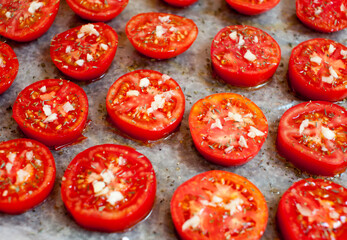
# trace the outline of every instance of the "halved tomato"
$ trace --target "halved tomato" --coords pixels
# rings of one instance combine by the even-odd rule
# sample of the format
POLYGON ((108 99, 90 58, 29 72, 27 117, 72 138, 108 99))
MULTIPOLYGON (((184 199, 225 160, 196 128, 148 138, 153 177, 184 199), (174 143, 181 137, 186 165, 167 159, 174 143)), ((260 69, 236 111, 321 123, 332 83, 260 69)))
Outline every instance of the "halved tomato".
POLYGON ((88 101, 87 96, 82 88, 75 84, 65 80, 53 79, 49 79, 36 82, 30 85, 20 92, 13 106, 13 117, 24 134, 41 142, 48 146, 56 147, 70 143, 74 141, 81 136, 86 124, 88 113, 88 101))
POLYGON ((106 99, 106 107, 108 113, 116 127, 134 138, 142 140, 156 140, 166 136, 178 127, 183 117, 185 106, 185 100, 184 95, 178 83, 169 76, 153 70, 137 70, 124 75, 117 80, 109 89, 106 99))
POLYGON ((338 101, 347 97, 347 47, 337 42, 328 39, 316 38, 303 42, 293 49, 289 62, 288 74, 291 88, 300 95, 308 99, 313 100, 338 101))
POLYGON ((60 0, 0 0, 0 35, 13 40, 21 42, 25 42, 34 40, 42 35, 49 29, 53 22, 58 12, 60 0))
POLYGON ((239 12, 246 15, 255 15, 260 14, 269 10, 275 7, 280 1, 281 0, 226 0, 229 5, 234 9, 239 12))
POLYGON ((103 23, 90 23, 88 24, 77 27, 56 35, 52 40, 50 49, 50 53, 52 60, 59 70, 63 72, 66 75, 76 80, 85 81, 90 80, 94 80, 103 76, 103 75, 110 66, 115 56, 118 44, 118 37, 116 32, 109 26, 103 23))
POLYGON ((255 185, 245 178, 230 172, 215 170, 202 173, 192 178, 181 185, 176 189, 171 201, 171 214, 173 222, 178 233, 182 240, 210 240, 233 239, 242 240, 250 239, 255 240, 260 239, 264 232, 267 224, 268 216, 268 210, 264 196, 255 185))
POLYGON ((299 168, 313 174, 332 176, 345 171, 347 167, 347 113, 346 109, 338 105, 327 102, 317 101, 306 102, 296 105, 285 112, 281 118, 278 129, 277 144, 277 149, 282 156, 299 168))
POLYGON ((54 185, 56 169, 54 159, 49 149, 42 144, 36 141, 28 139, 17 139, 0 143, 0 211, 11 214, 20 214, 30 209, 44 201, 51 191, 54 185))
POLYGON ((15 53, 9 45, 0 41, 0 90, 0 94, 4 93, 12 84, 17 75, 18 71, 19 65, 17 57, 15 53))
POLYGON ((92 21, 108 21, 114 18, 121 13, 128 4, 129 0, 66 0, 68 4, 73 11, 82 18, 92 21))
POLYGON ((151 12, 149 13, 142 13, 135 16, 130 19, 126 26, 126 34, 129 40, 137 51, 149 57, 157 59, 166 59, 174 57, 186 51, 194 42, 198 34, 198 29, 196 25, 192 20, 179 16, 171 14, 151 12))
POLYGON ((164 0, 164 1, 173 6, 180 7, 186 7, 193 4, 199 0, 164 0))
POLYGON ((277 219, 280 231, 284 240, 310 240, 314 239, 325 240, 343 240, 347 239, 347 189, 342 186, 328 180, 307 178, 299 181, 293 184, 283 195, 279 203, 277 214, 277 219))
POLYGON ((194 144, 198 151, 208 160, 214 163, 227 166, 241 165, 251 160, 260 150, 268 134, 268 124, 265 116, 258 106, 250 100, 238 94, 230 93, 221 93, 208 96, 200 100, 193 105, 189 117, 189 125, 194 144))
POLYGON ((147 216, 150 212, 154 203, 156 191, 156 180, 155 173, 149 160, 143 155, 129 147, 110 144, 105 144, 92 147, 78 154, 71 162, 65 172, 62 183, 61 188, 62 199, 66 207, 78 224, 88 229, 109 232, 122 231, 133 226, 147 216))
POLYGON ((279 64, 281 57, 281 51, 279 46, 277 43, 271 36, 260 29, 245 25, 237 25, 233 26, 229 26, 224 28, 217 34, 212 42, 211 51, 212 65, 216 73, 227 83, 238 86, 250 87, 259 85, 267 81, 275 72, 279 64))
POLYGON ((347 28, 347 5, 346 0, 334 0, 330 1, 322 0, 296 0, 296 14, 299 19, 307 26, 315 30, 322 32, 335 32, 347 28))

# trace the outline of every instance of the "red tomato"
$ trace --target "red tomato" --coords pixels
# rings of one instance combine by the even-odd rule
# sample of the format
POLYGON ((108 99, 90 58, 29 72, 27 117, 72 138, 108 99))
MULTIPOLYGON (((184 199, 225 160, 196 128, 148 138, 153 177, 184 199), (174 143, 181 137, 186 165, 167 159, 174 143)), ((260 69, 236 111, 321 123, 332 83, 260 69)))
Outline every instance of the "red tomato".
POLYGON ((199 0, 163 0, 166 2, 171 5, 178 7, 186 7, 193 4, 199 0))
POLYGON ((333 0, 329 1, 323 0, 296 0, 296 14, 299 19, 307 26, 315 30, 322 32, 335 32, 347 28, 347 7, 346 0, 333 0))
POLYGON ((250 100, 240 95, 232 93, 221 93, 208 96, 200 100, 193 105, 189 117, 189 125, 194 144, 198 151, 208 160, 217 164, 228 166, 241 165, 251 160, 260 150, 268 134, 268 124, 265 116, 258 106, 250 100))
POLYGON ((52 40, 50 50, 51 57, 54 63, 60 71, 61 71, 66 75, 76 80, 85 81, 100 78, 107 70, 110 66, 115 56, 118 44, 118 37, 116 32, 109 26, 103 23, 96 23, 92 24, 90 23, 85 25, 77 27, 56 35, 52 40))
POLYGON ((311 240, 315 239, 324 240, 347 240, 347 189, 333 182, 321 179, 310 179, 304 179, 293 184, 283 195, 278 206, 277 217, 279 227, 282 236, 284 240, 311 240))
POLYGON ((239 12, 246 15, 255 15, 260 14, 269 10, 275 7, 280 1, 281 0, 226 0, 229 5, 234 9, 239 12))
POLYGON ((212 65, 215 71, 223 80, 232 85, 248 87, 256 86, 265 82, 274 74, 279 64, 281 57, 281 51, 279 46, 275 40, 270 35, 259 29, 254 27, 243 25, 224 27, 215 37, 212 43, 211 50, 212 65))
POLYGON ((78 224, 88 229, 109 232, 122 231, 131 227, 147 216, 150 212, 154 203, 156 190, 156 180, 155 173, 149 160, 143 155, 129 147, 110 144, 106 144, 92 147, 78 154, 71 162, 65 172, 62 183, 61 188, 62 199, 66 207, 78 224))
POLYGON ((50 151, 42 144, 36 141, 28 139, 17 139, 0 143, 0 195, 0 211, 11 214, 19 214, 24 212, 44 201, 51 191, 54 185, 56 169, 54 159, 50 151))
POLYGON ((117 80, 109 89, 106 99, 106 105, 107 111, 113 122, 118 128, 132 137, 141 140, 156 140, 162 138, 175 130, 179 125, 183 117, 185 106, 185 100, 184 95, 178 83, 169 76, 156 71, 148 70, 138 70, 124 75, 117 80))
POLYGON ((0 0, 1 11, 0 12, 0 35, 13 40, 21 42, 25 42, 34 40, 42 35, 49 29, 53 22, 57 14, 59 8, 60 0, 0 0))
POLYGON ((303 42, 293 49, 290 59, 288 72, 290 84, 294 91, 306 98, 314 100, 337 101, 342 100, 347 97, 347 48, 341 44, 331 40, 318 38, 303 42))
POLYGON ((296 105, 285 112, 280 121, 278 129, 277 144, 277 148, 280 154, 299 168, 313 174, 324 175, 331 176, 344 171, 347 167, 347 111, 343 107, 327 102, 315 101, 317 102, 306 102, 296 105))
POLYGON ((186 51, 194 42, 198 34, 198 29, 196 25, 192 20, 177 15, 162 13, 151 12, 149 13, 144 13, 136 15, 130 19, 126 26, 126 34, 129 40, 137 51, 149 57, 157 59, 166 59, 174 57, 186 51))
POLYGON ((17 75, 18 71, 19 65, 17 57, 15 53, 9 45, 0 41, 0 73, 1 71, 0 78, 0 94, 4 93, 12 84, 17 75))
POLYGON ((48 146, 61 146, 72 142, 81 136, 83 130, 86 124, 88 113, 88 101, 87 96, 82 88, 75 84, 65 80, 51 79, 36 82, 30 85, 20 92, 13 106, 13 117, 21 129, 26 135, 39 141, 48 146))
POLYGON ((128 4, 129 0, 68 0, 66 1, 70 7, 76 14, 85 19, 92 21, 108 21, 114 18, 121 13, 128 4))
POLYGON ((268 211, 265 199, 257 187, 245 178, 230 172, 215 170, 202 173, 190 179, 178 187, 173 196, 171 202, 171 215, 176 229, 182 240, 210 240, 233 239, 237 240, 250 239, 255 240, 260 239, 264 232, 267 224, 268 215, 268 211))

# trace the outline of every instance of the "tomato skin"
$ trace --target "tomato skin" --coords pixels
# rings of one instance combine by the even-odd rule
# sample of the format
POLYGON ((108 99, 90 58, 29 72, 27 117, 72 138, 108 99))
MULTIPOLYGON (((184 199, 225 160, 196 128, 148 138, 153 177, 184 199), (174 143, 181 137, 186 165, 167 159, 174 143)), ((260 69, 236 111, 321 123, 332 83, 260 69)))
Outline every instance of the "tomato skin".
MULTIPOLYGON (((324 230, 320 229, 316 230, 318 228, 317 223, 308 223, 312 230, 305 232, 303 224, 307 224, 306 216, 301 215, 296 206, 297 203, 307 207, 314 206, 316 211, 316 201, 324 195, 328 195, 329 201, 333 202, 334 209, 336 205, 343 205, 347 200, 347 190, 342 186, 328 180, 308 178, 299 181, 293 184, 283 195, 279 203, 276 216, 281 236, 285 240, 297 240, 326 239, 330 239, 343 240, 347 238, 347 234, 346 227, 340 226, 337 230, 330 231, 335 233, 334 239, 324 232, 330 233, 328 229, 324 230), (309 233, 314 231, 321 236, 314 236, 317 238, 312 238, 313 236, 309 233), (309 202, 304 198, 315 198, 314 202, 309 202), (342 202, 336 202, 338 197, 342 202), (306 193, 316 193, 311 195, 306 193), (299 195, 302 199, 297 199, 299 195)), ((346 223, 342 224, 345 226, 346 223)))
POLYGON ((109 0, 107 1, 110 6, 109 9, 91 9, 85 6, 81 1, 75 0, 68 0, 66 1, 71 9, 78 15, 82 18, 87 20, 94 21, 99 21, 104 22, 109 21, 116 17, 117 16, 124 10, 127 5, 129 1, 130 0, 120 0, 122 1, 114 0, 109 0))
POLYGON ((199 0, 163 0, 167 3, 173 6, 180 7, 186 7, 191 5, 198 1, 199 0))
MULTIPOLYGON (((238 94, 230 93, 217 93, 219 94, 214 94, 201 99, 194 104, 189 115, 189 127, 195 147, 204 158, 213 163, 225 166, 235 166, 245 164, 256 156, 260 150, 267 137, 268 131, 268 126, 266 118, 262 111, 257 105, 247 98, 238 94), (219 142, 214 142, 210 144, 207 140, 209 135, 207 132, 212 128, 208 128, 209 123, 204 123, 204 117, 200 122, 200 116, 206 116, 204 108, 210 104, 214 107, 224 106, 226 104, 222 102, 226 100, 226 99, 236 106, 240 109, 245 109, 245 112, 250 113, 256 116, 256 127, 264 133, 264 135, 257 139, 257 143, 248 142, 249 146, 241 151, 230 154, 223 151, 226 149, 221 149, 219 142)), ((239 133, 235 128, 223 133, 221 136, 233 135, 231 140, 235 142, 239 135, 245 135, 247 139, 246 129, 242 129, 239 133)), ((233 125, 232 125, 227 128, 231 129, 233 125)), ((212 133, 210 137, 213 137, 212 133)), ((239 148, 239 146, 234 148, 239 148)), ((219 109, 223 113, 223 112, 219 109)))
MULTIPOLYGON (((126 34, 133 47, 142 54, 148 57, 156 59, 167 59, 175 57, 184 52, 192 45, 196 38, 198 34, 198 29, 196 25, 192 20, 177 15, 162 13, 150 12, 148 13, 142 13, 135 16, 130 19, 126 26, 126 34), (145 24, 151 24, 150 29, 147 30, 150 32, 155 32, 153 25, 157 26, 161 22, 157 19, 160 17, 165 17, 169 16, 171 20, 173 19, 176 21, 173 21, 176 28, 183 27, 188 29, 184 41, 178 40, 171 40, 167 37, 163 37, 164 40, 161 40, 156 43, 158 39, 154 33, 150 33, 149 42, 143 41, 143 38, 138 36, 140 32, 144 34, 142 28, 145 24)), ((177 33, 173 36, 177 38, 182 35, 177 35, 177 33)))
POLYGON ((339 31, 345 29, 347 26, 347 15, 346 10, 342 11, 341 9, 342 4, 345 4, 344 7, 346 7, 346 4, 345 0, 336 0, 327 2, 323 0, 317 0, 317 5, 309 0, 296 0, 296 14, 300 21, 305 25, 310 28, 320 32, 327 33, 339 31), (316 11, 320 11, 317 17, 316 11))
POLYGON ((341 149, 347 147, 346 134, 343 135, 343 129, 346 131, 347 114, 346 109, 338 105, 327 102, 319 101, 313 101, 311 102, 306 102, 296 105, 285 112, 281 118, 278 129, 277 142, 276 142, 278 153, 299 168, 310 173, 325 176, 333 176, 336 174, 344 172, 347 167, 347 155, 346 151, 341 149), (334 129, 342 129, 339 133, 343 138, 338 140, 341 142, 341 146, 332 146, 333 150, 329 150, 328 154, 322 154, 322 151, 319 152, 304 145, 294 138, 299 137, 297 133, 290 134, 291 131, 295 131, 299 132, 299 128, 298 124, 293 122, 293 119, 299 119, 307 114, 317 114, 319 113, 324 114, 325 111, 328 116, 333 115, 333 117, 328 119, 328 125, 333 126, 334 129))
MULTIPOLYGON (((180 87, 176 81, 171 78, 160 84, 154 85, 156 80, 160 81, 164 75, 161 73, 156 71, 143 69, 134 71, 121 76, 109 89, 106 99, 106 107, 113 124, 122 131, 133 138, 146 141, 151 140, 151 141, 160 139, 168 135, 178 128, 182 120, 185 107, 185 97, 180 87), (138 98, 142 98, 144 99, 148 96, 152 96, 151 90, 158 92, 161 94, 170 91, 174 91, 174 93, 169 100, 165 99, 166 104, 167 103, 175 102, 175 106, 170 112, 170 118, 165 117, 164 119, 157 120, 156 115, 153 115, 153 121, 149 120, 140 121, 136 116, 136 119, 133 115, 129 116, 132 112, 132 108, 138 105, 143 106, 151 106, 151 101, 156 97, 150 97, 150 101, 138 102, 136 105, 122 108, 126 103, 131 103, 131 101, 140 101, 138 98), (136 98, 136 100, 129 99, 117 105, 113 105, 115 98, 125 94, 120 93, 127 83, 131 84, 130 89, 135 89, 142 93, 136 98), (139 83, 141 78, 148 78, 153 81, 147 90, 139 87, 139 83)), ((166 111, 161 111, 160 114, 167 114, 166 111)), ((148 115, 148 119, 152 118, 148 115)))
MULTIPOLYGON (((219 31, 212 42, 211 49, 212 66, 217 75, 221 77, 226 83, 237 86, 244 87, 253 87, 264 83, 272 77, 276 71, 279 65, 281 57, 281 50, 277 42, 268 34, 260 29, 250 26, 240 25, 226 27, 219 31), (246 42, 247 46, 258 45, 252 49, 252 51, 262 52, 262 58, 264 53, 264 49, 270 49, 267 58, 261 59, 265 67, 261 67, 254 65, 257 63, 250 63, 246 60, 240 59, 238 53, 247 50, 239 50, 234 42, 231 42, 229 38, 229 33, 234 32, 232 31, 248 32, 246 42), (255 44, 251 38, 254 35, 260 36, 257 38, 266 38, 266 42, 262 42, 268 46, 259 46, 259 44, 255 44), (224 65, 220 59, 220 57, 225 57, 229 56, 224 65)), ((257 62, 260 56, 257 56, 257 62)), ((240 54, 244 55, 245 53, 240 54)))
MULTIPOLYGON (((346 68, 347 64, 347 59, 342 57, 340 54, 341 51, 347 51, 347 47, 337 42, 328 39, 316 38, 301 43, 293 49, 289 62, 288 73, 288 77, 292 90, 307 99, 313 100, 332 101, 337 101, 342 100, 347 97, 347 89, 344 84, 347 80, 347 72, 346 68), (322 82, 320 72, 323 70, 318 70, 317 74, 314 74, 314 79, 313 79, 311 70, 303 72, 304 70, 300 64, 304 62, 310 62, 309 56, 306 54, 307 50, 312 47, 316 50, 314 52, 316 55, 316 51, 320 51, 317 55, 325 62, 330 61, 336 65, 342 65, 338 68, 334 69, 342 74, 338 83, 331 84, 322 82), (331 45, 337 48, 331 56, 325 50, 324 54, 320 50, 324 47, 328 48, 331 45)), ((311 64, 310 69, 316 68, 311 64)), ((330 68, 325 65, 321 68, 330 68)), ((330 72, 327 69, 326 72, 330 72)))
POLYGON ((12 116, 17 123, 22 132, 27 136, 43 143, 47 146, 52 147, 65 145, 74 141, 81 136, 86 125, 88 114, 88 101, 87 96, 83 89, 71 82, 65 80, 55 79, 49 79, 36 82, 28 86, 20 92, 13 106, 13 114, 12 116), (72 93, 78 98, 78 114, 74 122, 69 121, 71 125, 59 128, 59 130, 51 129, 38 129, 37 127, 27 123, 28 120, 23 110, 29 110, 30 102, 30 97, 28 101, 28 95, 34 90, 38 91, 43 86, 55 88, 60 88, 59 92, 63 93, 65 97, 66 91, 72 93), (25 104, 29 102, 29 106, 25 104))
POLYGON ((250 3, 250 0, 226 0, 229 5, 234 9, 239 12, 246 15, 257 15, 265 12, 268 11, 276 6, 280 1, 281 0, 269 0, 265 1, 262 3, 250 3))
POLYGON ((0 42, 0 56, 2 64, 0 64, 1 75, 0 76, 0 94, 4 93, 12 84, 16 77, 18 72, 19 65, 17 57, 15 53, 10 46, 3 42, 0 42), (3 61, 5 61, 5 67, 2 67, 3 61))
MULTIPOLYGON (((226 209, 222 211, 216 208, 210 209, 203 207, 197 215, 201 215, 207 212, 203 217, 200 217, 199 230, 189 228, 183 231, 183 226, 189 217, 188 215, 192 216, 194 205, 190 202, 205 200, 217 196, 218 188, 214 183, 222 183, 223 186, 238 185, 238 190, 234 188, 225 190, 224 194, 219 192, 222 195, 223 203, 229 198, 242 190, 247 190, 250 194, 249 198, 253 198, 255 201, 250 212, 244 207, 238 206, 243 208, 243 214, 235 212, 235 219, 244 219, 251 218, 255 225, 252 229, 248 229, 242 233, 235 234, 229 239, 236 239, 240 240, 247 239, 260 239, 264 232, 268 221, 268 208, 264 197, 257 187, 247 179, 234 173, 218 170, 214 170, 199 174, 188 180, 179 186, 174 193, 170 204, 171 216, 176 230, 181 240, 215 240, 224 239, 228 230, 234 230, 224 222, 230 219, 225 214, 226 209), (201 224, 206 223, 203 230, 201 224), (206 194, 209 190, 212 194, 206 194)), ((199 210, 197 206, 195 211, 199 210)))
MULTIPOLYGON (((31 194, 27 193, 23 194, 20 190, 17 197, 12 197, 10 202, 7 197, 3 197, 3 191, 0 197, 0 211, 9 214, 20 214, 36 206, 42 202, 46 199, 53 188, 55 180, 56 171, 54 158, 48 148, 42 144, 34 140, 28 139, 15 139, 0 143, 0 149, 6 152, 8 148, 14 147, 22 151, 25 150, 33 149, 26 144, 30 144, 41 152, 35 155, 40 155, 40 159, 43 163, 44 167, 44 177, 41 183, 33 190, 31 194)), ((14 167, 18 161, 15 160, 14 167)), ((5 160, 1 159, 2 163, 5 160)), ((0 176, 1 178, 1 171, 0 176)))
POLYGON ((108 49, 96 59, 89 62, 86 60, 89 53, 96 55, 96 54, 92 52, 90 45, 98 44, 97 38, 95 35, 89 36, 85 36, 86 40, 82 40, 85 46, 80 47, 81 43, 78 34, 81 28, 86 25, 73 28, 56 35, 52 40, 50 48, 50 52, 51 58, 57 68, 67 76, 79 81, 84 81, 95 80, 101 77, 107 70, 110 66, 116 54, 118 43, 118 36, 114 29, 104 23, 93 23, 94 27, 99 31, 101 40, 99 40, 100 44, 97 48, 102 44, 100 41, 104 41, 108 45, 108 49), (67 54, 65 49, 69 46, 73 49, 78 49, 72 53, 80 54, 81 59, 85 61, 81 67, 76 64, 77 60, 73 63, 74 57, 69 53, 67 54))
MULTIPOLYGON (((65 172, 62 183, 61 192, 62 199, 67 209, 79 225, 90 230, 94 230, 106 232, 114 232, 123 231, 133 226, 146 217, 150 213, 155 201, 156 187, 156 176, 150 161, 143 155, 129 147, 111 144, 104 144, 91 147, 80 153, 71 161, 65 172), (105 206, 101 204, 97 206, 89 203, 93 196, 84 192, 76 184, 78 174, 84 175, 88 170, 88 166, 91 162, 95 163, 95 157, 98 153, 115 157, 122 156, 127 159, 127 165, 123 166, 116 166, 119 168, 128 169, 133 172, 135 176, 127 178, 129 182, 143 182, 145 186, 134 188, 136 197, 130 198, 117 208, 109 209, 106 205, 107 211, 96 210, 98 206, 105 206), (147 173, 146 177, 141 176, 147 173), (142 174, 140 177, 138 174, 142 174)), ((119 171, 117 176, 124 175, 119 171)))
POLYGON ((49 29, 53 22, 58 12, 60 0, 47 0, 48 5, 41 7, 39 11, 34 13, 32 16, 35 16, 33 23, 32 20, 28 21, 34 25, 26 24, 22 27, 18 26, 18 22, 20 17, 24 15, 29 15, 28 11, 23 12, 23 9, 28 9, 30 5, 28 3, 33 1, 25 0, 14 1, 12 0, 0 0, 0 3, 4 9, 8 9, 12 16, 13 17, 7 18, 5 14, 8 11, 2 11, 2 14, 0 14, 0 35, 18 42, 26 42, 34 40, 41 36, 49 29), (45 17, 41 17, 44 13, 45 17), (39 13, 39 16, 35 15, 39 13))

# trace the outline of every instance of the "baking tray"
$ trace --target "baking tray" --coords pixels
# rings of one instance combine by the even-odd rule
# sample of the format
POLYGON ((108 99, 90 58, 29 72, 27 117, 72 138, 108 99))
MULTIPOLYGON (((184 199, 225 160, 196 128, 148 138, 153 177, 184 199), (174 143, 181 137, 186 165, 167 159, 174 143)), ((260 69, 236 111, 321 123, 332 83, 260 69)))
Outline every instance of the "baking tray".
MULTIPOLYGON (((215 169, 225 170, 244 176, 254 183, 265 196, 269 209, 269 223, 262 239, 274 240, 279 238, 276 227, 275 214, 280 197, 287 188, 298 180, 309 176, 290 165, 277 154, 275 145, 276 133, 280 117, 290 107, 301 102, 290 90, 287 83, 287 67, 291 49, 301 42, 312 38, 321 37, 332 39, 346 45, 347 41, 347 29, 331 34, 318 33, 305 27, 295 16, 295 0, 283 0, 273 10, 257 16, 244 16, 231 9, 224 0, 201 0, 189 8, 181 9, 171 7, 160 0, 130 0, 125 10, 108 24, 116 30, 119 36, 119 47, 113 63, 103 79, 89 84, 78 83, 88 95, 90 107, 89 118, 91 122, 84 134, 88 139, 76 145, 53 152, 57 168, 56 184, 52 192, 43 204, 23 214, 15 216, 0 213, 0 239, 33 239, 37 240, 66 239, 121 239, 126 235, 130 240, 177 239, 170 215, 170 200, 175 189, 183 182, 200 173, 215 169), (153 164, 157 177, 157 195, 154 207, 151 215, 128 232, 111 234, 87 231, 77 225, 64 208, 60 195, 60 184, 64 171, 71 160, 80 152, 92 146, 104 143, 113 143, 131 146, 147 156, 153 164), (153 69, 169 75, 179 83, 186 97, 186 110, 180 129, 167 138, 149 145, 127 139, 117 134, 106 119, 105 99, 108 89, 117 78, 135 69, 153 69), (194 148, 188 126, 188 116, 192 105, 198 100, 208 95, 221 92, 232 92, 244 95, 256 103, 266 115, 269 125, 269 135, 259 154, 247 164, 237 167, 223 167, 209 163, 194 148), (210 63, 210 46, 213 38, 222 27, 237 24, 251 25, 262 29, 274 37, 281 47, 282 55, 280 66, 270 82, 263 87, 255 90, 231 87, 216 80, 213 75, 210 63), (192 19, 199 27, 198 38, 189 50, 176 58, 160 61, 147 58, 136 52, 125 36, 125 25, 130 18, 139 13, 152 11, 172 13, 192 19)), ((18 43, 7 41, 17 54, 20 65, 18 76, 9 90, 0 96, 0 141, 24 137, 11 117, 12 112, 11 108, 19 92, 28 85, 39 80, 50 78, 64 78, 51 61, 49 53, 50 41, 54 35, 74 27, 87 23, 72 12, 64 0, 62 0, 59 12, 52 26, 45 35, 34 41, 27 43, 18 43)), ((331 179, 346 187, 347 183, 347 173, 331 179)), ((346 101, 341 101, 339 105, 347 107, 346 101)), ((0 37, 1 42, 7 40, 0 37)))

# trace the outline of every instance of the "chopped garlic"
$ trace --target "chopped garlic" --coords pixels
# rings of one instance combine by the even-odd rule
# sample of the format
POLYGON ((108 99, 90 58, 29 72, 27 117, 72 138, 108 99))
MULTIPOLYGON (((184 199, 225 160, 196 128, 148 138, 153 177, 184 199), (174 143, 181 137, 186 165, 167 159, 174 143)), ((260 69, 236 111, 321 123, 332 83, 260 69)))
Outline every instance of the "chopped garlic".
POLYGON ((228 121, 233 120, 237 122, 242 122, 243 120, 241 115, 237 113, 228 112, 228 117, 223 119, 226 121, 228 121))
POLYGON ((26 159, 30 161, 32 160, 34 155, 32 151, 28 151, 27 153, 26 151, 26 159))
POLYGON ((140 80, 139 87, 143 88, 144 87, 148 87, 150 83, 149 79, 146 77, 147 78, 143 78, 140 80))
POLYGON ((169 30, 172 32, 177 32, 178 30, 178 29, 172 26, 169 30))
POLYGON ((67 113, 71 111, 75 110, 73 106, 70 102, 66 102, 63 106, 63 110, 67 113))
POLYGON ((8 18, 12 17, 11 16, 11 12, 6 12, 5 16, 8 18))
POLYGON ((257 43, 258 43, 258 37, 256 35, 254 38, 254 42, 257 43))
POLYGON ((139 94, 139 91, 135 90, 130 90, 125 94, 130 97, 131 96, 139 96, 140 92, 139 94))
POLYGON ((227 153, 231 152, 234 148, 234 146, 230 146, 223 151, 226 153, 227 153))
POLYGON ((170 21, 170 16, 168 15, 166 16, 162 16, 164 17, 159 16, 158 19, 159 17, 160 22, 165 23, 169 23, 170 21))
POLYGON ((31 175, 27 172, 21 169, 17 171, 17 178, 16 183, 21 183, 27 181, 30 176, 31 175))
POLYGON ((329 53, 330 54, 331 54, 335 52, 336 48, 331 44, 329 46, 329 51, 328 49, 329 53))
POLYGON ((230 211, 230 214, 231 216, 238 212, 242 211, 241 203, 242 204, 244 203, 242 199, 238 198, 232 200, 227 204, 226 204, 224 208, 225 208, 225 209, 230 211))
POLYGON ((239 42, 238 43, 239 47, 244 45, 245 43, 244 38, 243 40, 243 35, 240 34, 239 38, 239 42))
POLYGON ((333 131, 328 128, 322 127, 322 133, 323 135, 326 139, 331 140, 335 139, 336 135, 335 135, 334 131, 333 131))
POLYGON ((127 164, 127 159, 124 158, 120 156, 118 159, 118 165, 123 166, 127 164))
POLYGON ((98 37, 101 34, 95 29, 94 25, 89 23, 90 24, 83 25, 80 30, 77 36, 78 38, 82 38, 85 34, 92 35, 94 35, 98 37))
POLYGON ((311 57, 310 60, 310 61, 318 64, 319 66, 321 64, 322 60, 323 59, 318 56, 313 56, 315 57, 311 57))
POLYGON ((32 13, 30 14, 35 14, 36 10, 37 10, 43 6, 44 6, 44 3, 42 2, 34 1, 33 3, 32 1, 28 9, 28 12, 32 13))
POLYGON ((44 113, 46 116, 50 116, 52 114, 51 107, 50 105, 44 105, 43 108, 44 113))
POLYGON ((72 49, 72 47, 71 46, 67 46, 65 51, 66 53, 70 53, 72 49))
POLYGON ((194 229, 198 227, 200 223, 200 217, 197 215, 194 216, 186 221, 184 223, 182 226, 182 231, 184 231, 190 228, 190 227, 194 229))
POLYGON ((12 168, 13 164, 8 162, 7 164, 6 162, 5 168, 8 173, 10 173, 10 172, 12 168))
POLYGON ((216 123, 212 123, 210 128, 212 129, 216 128, 223 129, 220 119, 216 119, 215 122, 216 123))
POLYGON ((7 157, 9 161, 13 163, 17 155, 16 153, 11 153, 11 152, 8 154, 7 154, 6 158, 7 157))
POLYGON ((246 141, 244 137, 242 135, 239 140, 239 142, 238 142, 241 147, 248 148, 247 142, 246 141))
POLYGON ((238 32, 234 31, 230 33, 229 36, 232 40, 236 40, 237 38, 237 33, 238 32))
POLYGON ((79 66, 83 66, 84 64, 84 60, 82 59, 80 59, 76 61, 76 64, 79 66))
POLYGON ((322 81, 330 84, 334 82, 334 77, 330 75, 329 77, 325 77, 325 76, 322 77, 322 81))
POLYGON ((104 51, 108 50, 108 45, 103 43, 100 44, 101 49, 106 50, 104 51))
POLYGON ((156 36, 159 38, 163 37, 163 33, 164 34, 168 31, 166 29, 161 26, 156 26, 156 36))
POLYGON ((91 54, 87 54, 87 61, 89 62, 93 61, 93 56, 91 54))
POLYGON ((264 136, 265 134, 265 133, 252 126, 251 125, 249 131, 248 136, 251 138, 255 138, 257 136, 264 136))
POLYGON ((303 120, 299 128, 299 132, 301 136, 302 135, 304 130, 309 126, 310 121, 308 119, 304 119, 306 120, 303 120))
POLYGON ((115 205, 115 203, 124 199, 124 196, 118 191, 112 191, 107 197, 107 202, 111 204, 111 205, 115 205))
POLYGON ((58 114, 54 113, 50 115, 43 121, 43 123, 52 122, 56 120, 57 119, 58 119, 57 115, 58 114))
POLYGON ((108 171, 105 171, 100 174, 104 181, 104 182, 108 184, 111 183, 111 182, 114 178, 114 176, 111 170, 106 170, 108 171))
POLYGON ((257 59, 255 55, 253 53, 252 54, 250 50, 247 50, 247 51, 244 56, 244 58, 251 62, 255 61, 257 59))
POLYGON ((163 74, 162 77, 163 81, 167 81, 168 80, 172 78, 168 75, 166 74, 165 74, 163 74))
POLYGON ((331 65, 329 68, 329 70, 330 74, 335 78, 337 79, 338 77, 337 73, 335 71, 331 65))
POLYGON ((47 91, 46 86, 44 86, 40 88, 40 90, 43 94, 44 93, 47 91))

